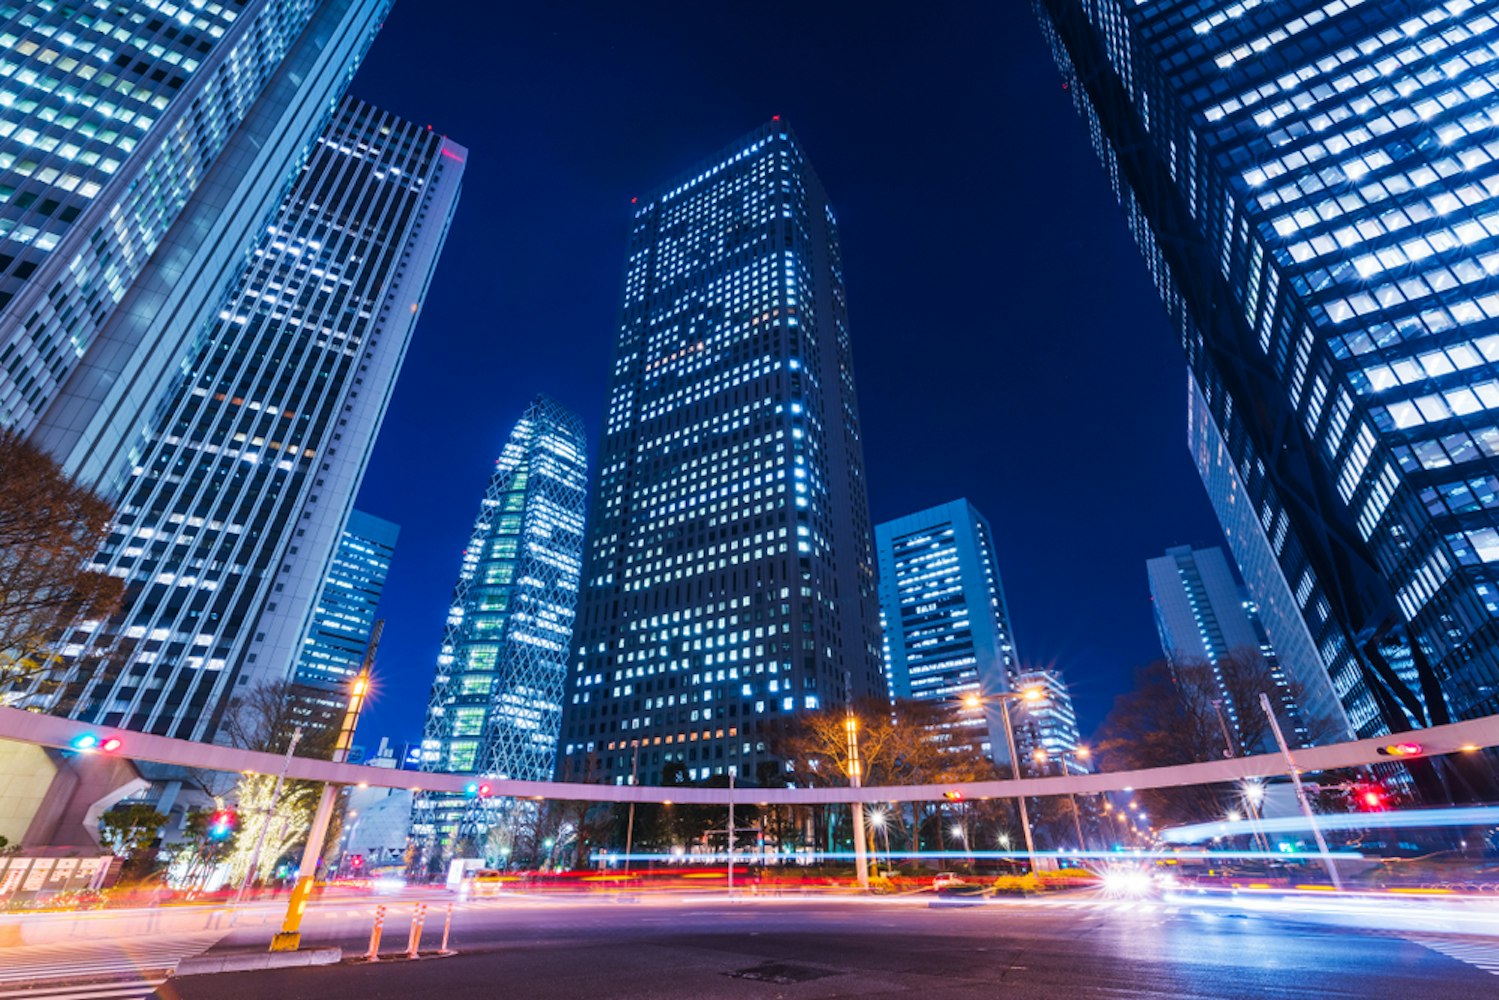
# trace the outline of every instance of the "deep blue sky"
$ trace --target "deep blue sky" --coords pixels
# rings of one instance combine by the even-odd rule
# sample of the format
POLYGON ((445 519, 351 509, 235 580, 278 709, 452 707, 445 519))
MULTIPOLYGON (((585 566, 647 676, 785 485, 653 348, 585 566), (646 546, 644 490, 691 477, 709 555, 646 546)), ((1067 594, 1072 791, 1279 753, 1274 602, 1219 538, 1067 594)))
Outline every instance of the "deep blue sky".
POLYGON ((776 113, 794 127, 820 175, 841 222, 873 514, 877 522, 965 495, 992 521, 1021 660, 1064 668, 1086 733, 1094 729, 1136 666, 1159 656, 1143 562, 1173 543, 1221 544, 1221 536, 1185 447, 1185 361, 1026 2, 977 4, 590 2, 483 4, 458 0, 400 0, 353 85, 353 93, 469 146, 462 202, 357 505, 403 526, 381 613, 388 619, 378 667, 379 694, 360 728, 360 743, 418 738, 458 562, 494 459, 529 398, 543 390, 583 414, 596 443, 619 305, 630 198, 679 174, 776 113))

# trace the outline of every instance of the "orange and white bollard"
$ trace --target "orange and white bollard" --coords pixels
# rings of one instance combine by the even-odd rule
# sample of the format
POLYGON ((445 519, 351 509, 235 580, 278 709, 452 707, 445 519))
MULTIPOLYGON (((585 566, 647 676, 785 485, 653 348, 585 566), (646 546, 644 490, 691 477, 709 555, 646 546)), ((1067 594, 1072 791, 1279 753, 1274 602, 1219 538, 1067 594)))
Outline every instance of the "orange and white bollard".
POLYGON ((368 950, 365 958, 371 962, 379 962, 379 947, 383 929, 383 924, 387 908, 383 905, 378 905, 376 909, 368 950))
POLYGON ((427 903, 419 902, 415 905, 408 944, 407 959, 415 959, 419 957, 419 948, 427 907, 427 903))
POLYGON ((448 946, 450 933, 453 909, 453 902, 448 902, 446 909, 446 914, 444 928, 439 952, 444 955, 451 954, 448 946))

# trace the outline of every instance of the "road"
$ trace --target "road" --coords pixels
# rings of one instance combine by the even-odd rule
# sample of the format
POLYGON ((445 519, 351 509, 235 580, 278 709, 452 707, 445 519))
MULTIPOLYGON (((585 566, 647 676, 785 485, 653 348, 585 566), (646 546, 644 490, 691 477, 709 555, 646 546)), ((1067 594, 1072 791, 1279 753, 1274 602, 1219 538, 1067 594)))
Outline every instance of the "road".
MULTIPOLYGON (((628 900, 510 897, 461 906, 453 921, 454 958, 176 978, 156 994, 169 1000, 354 1000, 439 995, 445 1000, 503 995, 531 1000, 721 998, 923 997, 1050 998, 1325 1000, 1329 998, 1463 1000, 1499 995, 1499 938, 1412 934, 1307 924, 1265 914, 1237 914, 1164 901, 1115 901, 1080 895, 1065 898, 934 906, 930 895, 895 900, 667 898, 628 900)), ((308 943, 339 943, 359 952, 368 936, 368 906, 326 911, 309 922, 308 943)), ((406 917, 398 915, 387 924, 387 951, 404 945, 406 917)), ((255 942, 256 931, 231 931, 218 947, 255 942)), ((435 947, 441 914, 428 930, 427 947, 435 947)))

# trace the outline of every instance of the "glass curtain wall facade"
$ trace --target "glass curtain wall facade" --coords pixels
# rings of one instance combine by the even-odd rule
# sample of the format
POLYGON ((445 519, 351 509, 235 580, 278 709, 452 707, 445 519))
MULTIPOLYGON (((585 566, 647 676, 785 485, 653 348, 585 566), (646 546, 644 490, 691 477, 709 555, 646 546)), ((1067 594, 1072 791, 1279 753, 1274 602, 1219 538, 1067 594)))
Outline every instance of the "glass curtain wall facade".
POLYGON ((236 3, 135 0, 108 4, 0 4, 0 345, 0 422, 32 435, 73 473, 113 494, 139 454, 140 441, 261 226, 276 208, 383 20, 389 0, 253 0, 236 3))
MULTIPOLYGON (((554 772, 581 571, 587 480, 586 435, 581 418, 545 396, 538 396, 524 413, 496 463, 464 554, 438 660, 421 751, 421 770, 527 780, 549 780, 554 772)), ((412 825, 413 836, 429 844, 450 846, 455 836, 492 818, 475 812, 484 805, 458 796, 431 794, 418 797, 412 825)))
POLYGON ((399 535, 400 526, 355 509, 349 514, 315 605, 310 626, 292 677, 294 721, 306 731, 320 730, 337 732, 347 708, 350 684, 362 666, 399 535))
POLYGON ((767 728, 800 711, 841 703, 846 695, 884 697, 872 543, 838 228, 820 183, 797 140, 785 125, 773 120, 658 192, 635 200, 621 317, 589 532, 578 632, 564 718, 564 772, 617 783, 631 779, 638 747, 638 781, 651 784, 680 769, 688 780, 751 778, 778 766, 766 748, 767 728))
POLYGON ((1499 300, 1499 146, 1490 134, 1499 101, 1492 79, 1499 22, 1488 5, 1462 0, 1190 0, 1033 0, 1075 104, 1082 114, 1182 338, 1202 408, 1268 541, 1354 731, 1365 736, 1499 711, 1499 300))
POLYGON ((875 533, 879 572, 879 593, 891 697, 935 701, 952 708, 955 721, 948 731, 953 739, 965 741, 1006 767, 1009 756, 999 708, 990 696, 1012 690, 1017 663, 1012 632, 988 521, 966 500, 961 499, 876 525, 875 533), (969 694, 992 699, 970 709, 963 701, 969 694))
POLYGON ((61 689, 46 697, 51 710, 98 723, 199 740, 212 737, 231 696, 259 684, 289 680, 325 574, 349 512, 456 204, 465 151, 459 145, 354 99, 345 99, 313 150, 288 198, 261 234, 151 435, 120 499, 115 524, 93 567, 120 576, 127 586, 123 610, 108 622, 80 624, 64 638, 61 689))

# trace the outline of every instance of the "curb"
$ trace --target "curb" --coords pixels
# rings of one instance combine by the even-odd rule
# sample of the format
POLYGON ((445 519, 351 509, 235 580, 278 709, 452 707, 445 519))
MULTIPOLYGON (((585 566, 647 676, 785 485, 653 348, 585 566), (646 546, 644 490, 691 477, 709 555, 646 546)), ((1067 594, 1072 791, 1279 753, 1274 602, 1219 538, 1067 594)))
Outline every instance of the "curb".
POLYGON ((234 952, 202 955, 188 958, 179 963, 175 971, 176 977, 186 976, 337 964, 343 958, 342 948, 332 947, 289 952, 234 952))

